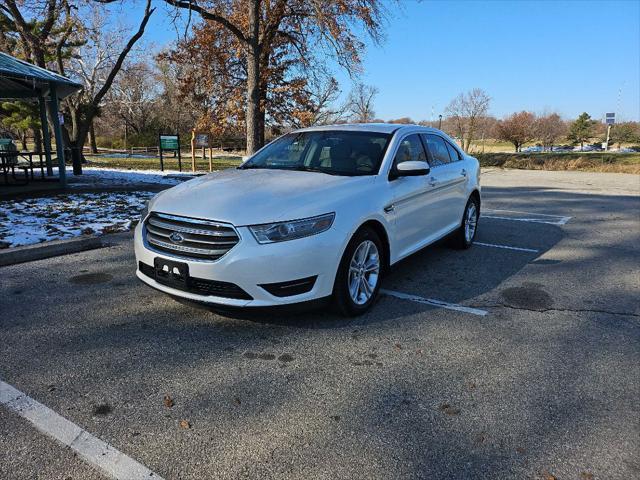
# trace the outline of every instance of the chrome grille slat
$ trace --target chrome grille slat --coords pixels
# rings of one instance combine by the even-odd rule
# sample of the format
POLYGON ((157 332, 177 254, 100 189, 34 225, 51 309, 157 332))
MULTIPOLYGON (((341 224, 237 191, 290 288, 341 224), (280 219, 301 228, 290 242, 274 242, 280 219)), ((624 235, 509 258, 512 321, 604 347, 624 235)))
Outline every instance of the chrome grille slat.
POLYGON ((203 220, 152 212, 145 221, 143 232, 148 245, 152 250, 182 258, 202 260, 217 260, 235 246, 241 240, 233 226, 213 221, 203 220), (171 235, 178 232, 182 238, 182 241, 172 241, 171 235))
POLYGON ((185 233, 216 236, 229 236, 229 232, 221 230, 213 230, 201 229, 189 227, 184 226, 177 223, 169 223, 158 220, 152 217, 148 218, 148 223, 157 227, 167 229, 173 231, 177 231, 185 233))

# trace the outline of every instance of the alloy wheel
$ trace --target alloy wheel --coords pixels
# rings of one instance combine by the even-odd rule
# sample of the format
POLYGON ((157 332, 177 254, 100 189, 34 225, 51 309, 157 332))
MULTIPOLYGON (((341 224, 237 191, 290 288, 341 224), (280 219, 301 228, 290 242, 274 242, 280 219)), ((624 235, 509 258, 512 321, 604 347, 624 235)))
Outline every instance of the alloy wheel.
POLYGON ((470 202, 466 212, 464 226, 465 235, 465 239, 467 243, 472 243, 476 231, 478 218, 477 217, 477 208, 474 202, 470 202))
POLYGON ((356 305, 364 305, 370 300, 378 284, 380 271, 380 256, 376 244, 370 240, 365 240, 356 249, 350 262, 348 280, 348 287, 351 299, 356 305))

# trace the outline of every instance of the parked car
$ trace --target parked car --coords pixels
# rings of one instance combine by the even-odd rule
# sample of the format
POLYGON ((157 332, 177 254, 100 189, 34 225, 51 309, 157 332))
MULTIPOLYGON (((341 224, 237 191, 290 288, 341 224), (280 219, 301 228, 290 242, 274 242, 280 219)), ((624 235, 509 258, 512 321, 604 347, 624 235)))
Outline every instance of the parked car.
POLYGON ((542 152, 544 151, 542 146, 529 146, 531 147, 527 147, 521 150, 522 153, 537 153, 542 152))
POLYGON ((575 147, 568 145, 562 145, 560 146, 553 146, 552 149, 553 152, 568 152, 573 151, 573 148, 575 147))
POLYGON ((479 161, 463 152, 447 135, 436 129, 411 125, 373 124, 313 127, 284 135, 258 151, 237 168, 202 176, 160 193, 150 201, 134 234, 138 277, 147 284, 172 296, 216 307, 269 307, 331 298, 343 315, 364 314, 376 300, 383 275, 389 266, 449 234, 458 248, 470 248, 476 235, 481 204, 479 161))

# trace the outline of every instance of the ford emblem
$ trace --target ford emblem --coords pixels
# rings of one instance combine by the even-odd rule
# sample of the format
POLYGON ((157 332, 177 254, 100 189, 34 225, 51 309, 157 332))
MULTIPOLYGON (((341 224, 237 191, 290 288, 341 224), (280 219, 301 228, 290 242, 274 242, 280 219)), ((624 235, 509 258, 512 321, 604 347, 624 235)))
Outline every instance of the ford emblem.
POLYGON ((175 243, 182 243, 184 240, 184 236, 177 232, 172 232, 169 237, 172 242, 175 243))

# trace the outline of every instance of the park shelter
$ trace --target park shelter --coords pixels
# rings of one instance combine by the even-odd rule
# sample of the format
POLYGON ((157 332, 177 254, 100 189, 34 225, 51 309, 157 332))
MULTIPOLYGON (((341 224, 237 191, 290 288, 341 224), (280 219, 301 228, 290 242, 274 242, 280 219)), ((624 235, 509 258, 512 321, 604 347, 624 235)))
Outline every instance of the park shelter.
POLYGON ((47 112, 47 102, 49 102, 50 116, 52 123, 51 128, 54 133, 59 171, 58 179, 62 186, 66 186, 66 175, 64 150, 59 115, 59 100, 81 89, 82 85, 58 74, 16 58, 0 51, 0 100, 37 100, 39 104, 40 119, 42 127, 42 136, 45 153, 48 175, 52 175, 51 142, 48 125, 47 112))

